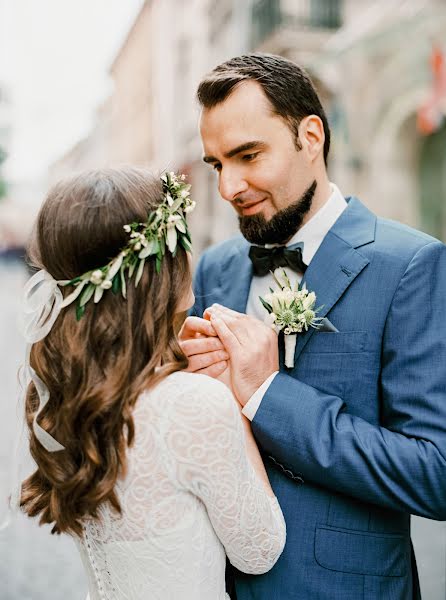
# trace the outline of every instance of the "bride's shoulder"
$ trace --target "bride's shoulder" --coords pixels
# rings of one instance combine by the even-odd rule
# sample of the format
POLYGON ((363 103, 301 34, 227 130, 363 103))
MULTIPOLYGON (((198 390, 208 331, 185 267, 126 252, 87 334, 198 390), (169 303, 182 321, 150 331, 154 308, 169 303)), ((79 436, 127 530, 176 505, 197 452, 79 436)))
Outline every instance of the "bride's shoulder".
POLYGON ((228 388, 223 383, 208 376, 194 373, 179 371, 168 376, 164 381, 164 389, 159 389, 164 398, 170 397, 170 403, 173 409, 178 411, 198 409, 205 409, 208 413, 213 410, 218 415, 223 415, 237 411, 236 401, 228 388))

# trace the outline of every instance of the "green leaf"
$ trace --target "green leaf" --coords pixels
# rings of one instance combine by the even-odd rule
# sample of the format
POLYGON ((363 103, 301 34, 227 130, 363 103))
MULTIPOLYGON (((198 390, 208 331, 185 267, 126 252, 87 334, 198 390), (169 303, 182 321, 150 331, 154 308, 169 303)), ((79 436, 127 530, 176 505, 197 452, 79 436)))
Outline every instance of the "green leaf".
POLYGON ((161 269, 161 260, 157 255, 156 260, 156 270, 157 274, 159 274, 161 269))
POLYGON ((187 252, 192 252, 192 247, 191 245, 184 235, 181 235, 179 241, 182 246, 186 251, 187 252))
POLYGON ((76 305, 76 320, 79 321, 83 316, 85 314, 86 306, 80 306, 80 304, 78 302, 76 305))
POLYGON ((93 295, 95 291, 96 287, 94 284, 90 283, 85 287, 80 296, 79 305, 82 307, 90 300, 93 295))
POLYGON ((112 287, 111 289, 114 295, 115 293, 115 295, 120 291, 121 283, 120 278, 119 276, 115 276, 112 281, 112 287))
POLYGON ((160 239, 159 237, 159 247, 160 245, 161 256, 164 256, 165 252, 165 240, 163 235, 160 239))
POLYGON ((272 310, 272 309, 271 305, 265 301, 262 297, 259 296, 259 299, 266 310, 270 313, 274 312, 272 310))

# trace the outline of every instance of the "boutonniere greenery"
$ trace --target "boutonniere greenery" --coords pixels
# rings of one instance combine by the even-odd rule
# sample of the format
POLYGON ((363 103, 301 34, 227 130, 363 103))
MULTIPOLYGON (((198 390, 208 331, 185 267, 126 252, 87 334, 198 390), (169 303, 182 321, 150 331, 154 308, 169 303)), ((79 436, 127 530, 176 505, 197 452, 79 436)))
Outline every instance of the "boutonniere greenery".
POLYGON ((272 275, 279 289, 275 291, 271 288, 269 294, 259 298, 263 306, 269 312, 264 322, 277 332, 283 331, 285 344, 285 365, 289 368, 294 367, 294 354, 297 334, 307 330, 311 327, 317 329, 323 319, 317 316, 317 312, 323 307, 315 308, 316 294, 307 290, 305 283, 301 286, 297 283, 293 290, 287 272, 283 268, 280 274, 278 268, 272 275))

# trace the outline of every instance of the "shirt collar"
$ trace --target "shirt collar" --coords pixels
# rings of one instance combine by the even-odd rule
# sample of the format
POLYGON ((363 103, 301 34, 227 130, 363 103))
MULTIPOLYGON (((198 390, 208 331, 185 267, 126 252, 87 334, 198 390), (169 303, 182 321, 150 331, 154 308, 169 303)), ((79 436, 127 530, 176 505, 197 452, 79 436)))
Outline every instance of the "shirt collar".
POLYGON ((286 245, 288 246, 299 242, 303 242, 303 260, 306 265, 309 265, 326 235, 340 216, 347 206, 347 202, 336 185, 330 182, 331 194, 326 202, 313 216, 308 222, 303 225, 289 241, 286 245))

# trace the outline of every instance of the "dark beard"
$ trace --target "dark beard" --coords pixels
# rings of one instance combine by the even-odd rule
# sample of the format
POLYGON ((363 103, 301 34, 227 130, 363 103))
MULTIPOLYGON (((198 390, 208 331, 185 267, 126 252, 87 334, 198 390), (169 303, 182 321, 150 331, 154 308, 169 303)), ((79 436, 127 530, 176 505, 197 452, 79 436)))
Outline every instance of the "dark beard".
POLYGON ((292 204, 278 212, 268 221, 260 214, 239 217, 239 226, 242 234, 248 242, 259 245, 272 244, 285 244, 298 230, 301 226, 304 218, 310 210, 315 191, 318 183, 314 180, 310 186, 298 200, 292 204))

